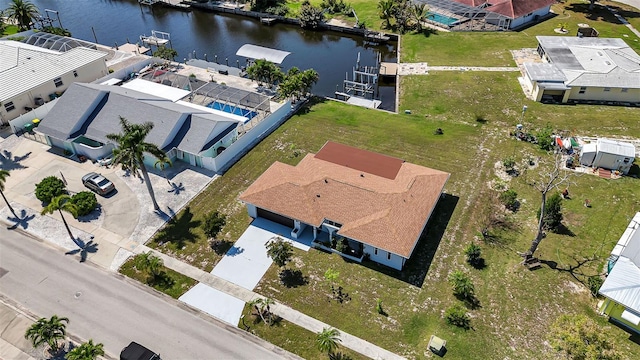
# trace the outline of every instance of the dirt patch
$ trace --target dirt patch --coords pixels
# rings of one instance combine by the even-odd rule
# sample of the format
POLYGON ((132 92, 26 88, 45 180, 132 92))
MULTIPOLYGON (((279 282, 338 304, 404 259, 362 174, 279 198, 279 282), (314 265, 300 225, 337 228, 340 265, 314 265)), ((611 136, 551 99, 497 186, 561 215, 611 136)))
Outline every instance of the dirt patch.
POLYGON ((589 291, 584 287, 571 281, 566 281, 564 284, 564 288, 568 290, 570 293, 577 294, 582 293, 586 293, 589 291))

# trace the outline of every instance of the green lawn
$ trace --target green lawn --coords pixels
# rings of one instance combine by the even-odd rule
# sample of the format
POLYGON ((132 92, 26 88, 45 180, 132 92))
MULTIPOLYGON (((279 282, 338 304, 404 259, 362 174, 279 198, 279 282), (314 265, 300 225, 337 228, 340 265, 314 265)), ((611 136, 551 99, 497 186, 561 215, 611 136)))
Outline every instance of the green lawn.
POLYGON ((133 264, 132 258, 119 269, 120 273, 147 285, 176 299, 182 295, 195 285, 197 281, 165 267, 160 268, 162 273, 163 271, 167 279, 171 279, 170 284, 155 280, 149 280, 146 275, 137 270, 133 264))
MULTIPOLYGON (((247 304, 242 312, 245 317, 244 326, 242 321, 239 322, 238 327, 248 331, 264 339, 268 339, 272 343, 277 344, 282 348, 297 355, 309 360, 314 359, 327 359, 327 355, 320 352, 315 345, 317 334, 314 333, 282 319, 278 319, 273 325, 269 326, 262 322, 260 317, 256 314, 247 304), (290 335, 295 333, 295 337, 290 335)), ((368 358, 340 345, 336 351, 348 356, 354 360, 363 360, 368 358)))

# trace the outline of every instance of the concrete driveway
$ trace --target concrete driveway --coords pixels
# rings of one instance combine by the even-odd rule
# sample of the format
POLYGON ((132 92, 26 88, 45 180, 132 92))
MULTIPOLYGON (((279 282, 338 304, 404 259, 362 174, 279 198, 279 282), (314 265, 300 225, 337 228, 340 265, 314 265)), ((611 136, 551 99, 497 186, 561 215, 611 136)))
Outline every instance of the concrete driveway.
MULTIPOLYGON (((311 243, 310 230, 304 231, 306 236, 298 241, 290 238, 291 229, 287 227, 259 217, 253 221, 234 245, 213 269, 210 273, 252 291, 271 265, 272 261, 267 254, 265 244, 277 235, 291 242, 293 246, 304 251, 308 251, 311 243)), ((179 300, 233 325, 238 325, 245 302, 203 284, 199 283, 179 298, 179 300)))

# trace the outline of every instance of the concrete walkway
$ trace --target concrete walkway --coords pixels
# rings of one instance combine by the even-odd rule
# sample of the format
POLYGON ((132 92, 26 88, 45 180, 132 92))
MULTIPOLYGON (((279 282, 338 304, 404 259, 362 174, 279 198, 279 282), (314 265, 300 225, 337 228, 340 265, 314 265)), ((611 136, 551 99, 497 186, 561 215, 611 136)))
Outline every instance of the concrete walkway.
MULTIPOLYGON (((611 8, 607 6, 604 7, 611 12, 618 20, 621 23, 630 29, 634 34, 640 38, 640 32, 636 29, 623 17, 614 9, 611 8)), ((637 8, 640 8, 640 0, 628 0, 626 1, 618 1, 624 3, 634 6, 637 8)))
POLYGON ((486 71, 501 72, 520 71, 517 66, 511 67, 488 67, 466 66, 430 66, 426 63, 422 62, 423 63, 398 63, 398 75, 404 76, 405 75, 428 75, 429 71, 486 71))

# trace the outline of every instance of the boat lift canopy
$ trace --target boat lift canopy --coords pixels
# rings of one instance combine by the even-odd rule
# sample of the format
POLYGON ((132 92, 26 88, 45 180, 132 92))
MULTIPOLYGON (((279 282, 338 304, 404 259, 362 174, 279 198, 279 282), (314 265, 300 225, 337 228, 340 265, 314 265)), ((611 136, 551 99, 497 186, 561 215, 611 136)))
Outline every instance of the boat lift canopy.
POLYGON ((270 48, 249 44, 244 44, 236 53, 236 55, 239 56, 252 59, 264 59, 273 63, 280 65, 284 60, 291 52, 288 52, 270 48))

